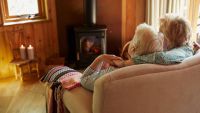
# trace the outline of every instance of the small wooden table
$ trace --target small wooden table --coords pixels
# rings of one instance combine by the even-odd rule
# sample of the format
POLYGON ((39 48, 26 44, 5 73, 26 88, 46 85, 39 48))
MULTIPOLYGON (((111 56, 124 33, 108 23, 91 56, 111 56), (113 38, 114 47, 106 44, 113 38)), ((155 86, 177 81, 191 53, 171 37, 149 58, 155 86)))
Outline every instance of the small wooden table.
POLYGON ((20 78, 20 80, 23 80, 23 76, 25 73, 29 73, 30 74, 34 71, 36 71, 38 78, 39 76, 39 74, 38 61, 34 59, 35 60, 25 60, 17 59, 19 60, 14 60, 10 62, 10 63, 14 65, 15 74, 15 78, 17 79, 20 78))

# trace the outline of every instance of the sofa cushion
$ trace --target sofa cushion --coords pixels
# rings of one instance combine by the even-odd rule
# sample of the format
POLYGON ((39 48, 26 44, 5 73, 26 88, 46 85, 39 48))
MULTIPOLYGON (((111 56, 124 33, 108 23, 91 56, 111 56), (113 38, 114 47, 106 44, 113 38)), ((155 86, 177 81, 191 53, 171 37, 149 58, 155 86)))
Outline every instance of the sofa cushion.
POLYGON ((63 102, 64 104, 70 112, 71 113, 92 113, 92 92, 89 91, 84 89, 85 88, 79 87, 74 89, 73 89, 69 91, 67 90, 64 91, 63 98, 63 102))

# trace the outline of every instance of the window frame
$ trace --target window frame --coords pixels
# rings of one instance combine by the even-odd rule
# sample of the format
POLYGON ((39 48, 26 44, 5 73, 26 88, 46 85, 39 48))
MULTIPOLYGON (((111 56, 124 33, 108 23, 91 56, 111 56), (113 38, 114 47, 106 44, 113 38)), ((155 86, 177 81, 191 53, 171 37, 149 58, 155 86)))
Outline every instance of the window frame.
POLYGON ((38 0, 38 7, 39 13, 37 15, 33 15, 33 17, 30 16, 32 15, 26 15, 14 16, 10 16, 9 13, 8 4, 7 0, 1 0, 0 6, 0 10, 2 17, 0 17, 1 18, 0 22, 2 23, 0 24, 7 25, 12 25, 17 24, 30 23, 35 22, 44 21, 48 20, 47 5, 47 0, 38 0))

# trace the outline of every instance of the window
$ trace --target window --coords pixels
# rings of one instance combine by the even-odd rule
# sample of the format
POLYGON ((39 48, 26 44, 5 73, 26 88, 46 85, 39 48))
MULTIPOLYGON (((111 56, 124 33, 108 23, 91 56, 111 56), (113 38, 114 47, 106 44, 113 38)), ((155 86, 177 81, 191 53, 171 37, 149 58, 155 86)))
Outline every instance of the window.
POLYGON ((16 24, 25 23, 40 21, 47 20, 46 5, 46 0, 1 0, 1 9, 3 24, 6 25, 16 24))
POLYGON ((186 18, 190 21, 192 29, 192 33, 191 42, 196 41, 198 35, 199 39, 199 44, 200 42, 200 8, 199 10, 200 4, 200 0, 147 0, 147 7, 146 22, 154 27, 158 30, 159 28, 159 21, 158 21, 160 17, 161 17, 167 13, 172 13, 177 14, 186 18), (197 33, 198 31, 198 34, 197 33))
POLYGON ((178 15, 182 16, 187 17, 187 11, 189 7, 189 0, 147 0, 147 9, 146 22, 151 25, 158 30, 159 28, 159 21, 158 21, 160 18, 161 17, 168 13, 178 14, 178 15))
POLYGON ((198 29, 198 33, 200 33, 200 6, 199 9, 198 16, 197 29, 198 29))

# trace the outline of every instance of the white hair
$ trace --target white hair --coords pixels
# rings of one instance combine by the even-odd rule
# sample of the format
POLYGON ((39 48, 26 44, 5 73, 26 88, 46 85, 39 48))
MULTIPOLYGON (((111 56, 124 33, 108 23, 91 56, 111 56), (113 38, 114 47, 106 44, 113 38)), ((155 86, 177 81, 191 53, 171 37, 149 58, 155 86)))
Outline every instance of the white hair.
POLYGON ((158 39, 158 32, 156 32, 156 30, 151 26, 145 23, 138 25, 135 31, 135 34, 133 38, 130 42, 129 49, 128 47, 128 52, 131 57, 138 55, 142 55, 147 54, 158 51, 162 51, 163 49, 163 38, 162 40, 158 39))

